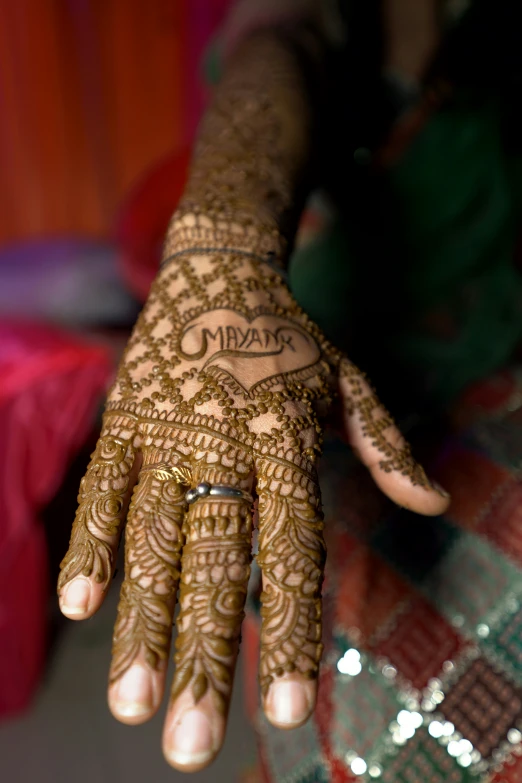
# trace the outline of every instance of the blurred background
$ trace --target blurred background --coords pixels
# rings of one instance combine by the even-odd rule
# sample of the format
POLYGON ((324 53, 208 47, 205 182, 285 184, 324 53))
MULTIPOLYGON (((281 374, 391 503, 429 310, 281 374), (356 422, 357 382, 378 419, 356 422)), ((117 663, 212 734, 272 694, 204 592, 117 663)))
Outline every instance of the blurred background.
MULTIPOLYGON (((231 0, 0 0, 0 780, 12 783, 140 783, 145 777, 158 783, 185 779, 164 763, 160 749, 163 709, 151 723, 133 728, 118 724, 109 713, 105 694, 121 567, 101 612, 85 623, 68 622, 58 611, 55 586, 60 561, 66 551, 80 481, 96 441, 105 392, 158 265, 165 229, 183 189, 195 130, 224 55, 252 21, 241 11, 224 26, 231 0)), ((441 481, 460 501, 449 526, 442 519, 440 540, 456 540, 475 525, 474 538, 463 537, 472 566, 462 570, 425 538, 403 533, 398 548, 411 538, 415 564, 420 550, 440 559, 446 613, 462 591, 481 645, 484 626, 482 594, 494 604, 505 589, 520 589, 520 445, 522 305, 522 114, 520 110, 520 5, 507 0, 378 0, 339 4, 362 13, 349 18, 370 36, 353 39, 332 66, 327 124, 332 181, 325 183, 344 210, 339 221, 328 199, 313 197, 305 212, 289 271, 294 295, 329 336, 358 337, 355 354, 411 436, 429 439, 419 423, 442 410, 473 382, 485 382, 461 401, 454 416, 465 446, 443 451, 450 467, 441 481), (375 69, 373 8, 384 7, 383 62, 375 69), (443 18, 415 12, 444 7, 444 42, 426 75, 423 71, 443 18), (494 581, 476 589, 466 575, 482 571, 494 581), (497 557, 495 546, 516 563, 516 570, 497 557), (481 536, 495 542, 484 556, 481 536), (352 329, 358 318, 370 329, 352 329), (515 370, 503 371, 514 357, 515 370)), ((334 627, 350 639, 381 600, 391 613, 386 560, 373 559, 369 545, 379 547, 381 509, 356 476, 352 485, 326 468, 341 506, 328 510, 332 542, 330 593, 325 596, 325 637, 334 640, 324 677, 336 685, 339 714, 349 718, 350 698, 337 677, 334 627), (352 549, 368 566, 352 572, 343 560, 352 549), (373 512, 367 544, 358 541, 373 512)), ((225 747, 211 768, 190 778, 196 782, 258 783, 255 738, 248 719, 257 713, 256 656, 259 622, 249 610, 225 747)), ((269 758, 274 780, 297 780, 295 758, 314 759, 315 747, 341 748, 340 774, 346 774, 346 734, 334 708, 327 705, 301 733, 257 733, 262 757, 269 758)), ((307 0, 242 0, 257 25, 292 16, 307 0)), ((493 718, 518 753, 516 767, 490 780, 521 780, 520 724, 504 724, 493 718)), ((375 709, 362 678, 356 681, 362 704, 370 699, 376 747, 388 730, 387 707, 375 709)), ((421 646, 440 672, 438 625, 431 622, 434 642, 421 646)), ((413 616, 404 638, 414 646, 428 626, 413 616)), ((510 638, 497 644, 495 661, 511 659, 510 638)), ((519 673, 522 656, 518 645, 506 671, 519 673)), ((382 612, 384 635, 394 628, 382 612)), ((345 469, 335 448, 333 464, 345 469)), ((430 599, 438 606, 438 582, 430 599)), ((336 42, 338 21, 328 33, 336 42)), ((407 760, 404 774, 416 774, 407 760)))
MULTIPOLYGON (((118 586, 114 587, 100 615, 83 625, 66 621, 58 612, 55 591, 58 566, 67 546, 79 482, 95 442, 104 394, 130 329, 154 274, 167 222, 183 187, 191 141, 206 97, 202 61, 212 67, 211 42, 228 4, 225 0, 0 0, 0 436, 2 447, 0 462, 0 778, 11 783, 107 781, 182 780, 162 759, 160 744, 162 715, 141 729, 120 726, 107 711, 105 693, 118 586)), ((243 714, 239 674, 227 745, 210 772, 194 776, 193 780, 247 780, 255 746, 243 714)))

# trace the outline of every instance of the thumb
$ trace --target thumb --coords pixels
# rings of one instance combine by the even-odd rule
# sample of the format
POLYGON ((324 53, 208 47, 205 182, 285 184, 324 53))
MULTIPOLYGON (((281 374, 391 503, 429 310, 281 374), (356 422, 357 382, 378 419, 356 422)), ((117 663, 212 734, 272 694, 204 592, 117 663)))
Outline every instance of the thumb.
POLYGON ((347 359, 342 359, 339 368, 339 386, 345 435, 352 449, 369 470, 375 482, 388 497, 400 506, 424 515, 437 515, 443 513, 449 505, 449 495, 440 487, 429 480, 423 468, 413 457, 409 445, 386 409, 380 402, 364 374, 347 359))

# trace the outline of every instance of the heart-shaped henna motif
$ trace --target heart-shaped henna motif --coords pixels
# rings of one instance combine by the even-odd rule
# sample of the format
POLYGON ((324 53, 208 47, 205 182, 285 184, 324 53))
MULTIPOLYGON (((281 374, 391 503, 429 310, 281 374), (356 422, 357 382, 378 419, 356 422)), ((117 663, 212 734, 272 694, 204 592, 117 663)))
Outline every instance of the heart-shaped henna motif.
POLYGON ((251 394, 256 386, 272 379, 303 371, 316 365, 321 355, 319 347, 313 337, 298 324, 290 319, 270 314, 256 314, 249 318, 230 309, 220 308, 197 316, 185 324, 178 340, 177 353, 183 359, 208 370, 215 368, 228 374, 247 394, 251 394))

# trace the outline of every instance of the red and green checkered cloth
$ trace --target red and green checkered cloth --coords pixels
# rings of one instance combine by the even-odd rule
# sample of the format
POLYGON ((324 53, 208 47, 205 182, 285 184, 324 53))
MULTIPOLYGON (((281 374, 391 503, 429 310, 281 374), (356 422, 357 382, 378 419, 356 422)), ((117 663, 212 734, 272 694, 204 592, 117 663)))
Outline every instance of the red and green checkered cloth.
POLYGON ((259 620, 253 594, 245 631, 249 709, 258 731, 260 754, 260 779, 276 783, 341 783, 376 780, 385 783, 521 783, 522 775, 522 367, 516 367, 472 388, 455 410, 456 429, 444 439, 434 467, 435 477, 452 493, 453 503, 444 518, 424 518, 392 506, 374 487, 368 475, 356 465, 346 448, 331 443, 323 461, 322 482, 329 553, 324 591, 324 660, 321 672, 318 705, 312 720, 300 729, 285 733, 272 728, 259 712, 256 679, 259 620))

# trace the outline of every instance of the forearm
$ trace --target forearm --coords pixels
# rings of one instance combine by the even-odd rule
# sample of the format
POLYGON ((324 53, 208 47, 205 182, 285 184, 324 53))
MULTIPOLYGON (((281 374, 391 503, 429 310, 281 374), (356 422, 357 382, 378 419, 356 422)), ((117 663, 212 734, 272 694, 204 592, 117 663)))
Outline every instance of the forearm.
POLYGON ((188 183, 183 197, 172 219, 166 240, 165 257, 186 248, 217 246, 249 250, 262 254, 271 253, 283 260, 291 245, 300 210, 310 182, 314 128, 314 92, 307 76, 306 57, 301 50, 276 32, 267 31, 256 35, 245 41, 228 64, 228 69, 201 124, 188 183))

